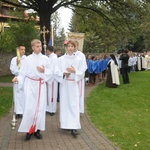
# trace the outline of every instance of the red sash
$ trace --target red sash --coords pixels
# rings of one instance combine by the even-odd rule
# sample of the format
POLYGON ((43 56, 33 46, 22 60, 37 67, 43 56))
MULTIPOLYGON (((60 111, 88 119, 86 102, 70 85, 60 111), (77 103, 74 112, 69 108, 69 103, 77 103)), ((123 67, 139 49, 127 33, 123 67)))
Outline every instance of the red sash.
POLYGON ((34 116, 33 122, 30 128, 28 133, 31 134, 35 132, 36 128, 37 117, 38 115, 40 103, 41 90, 41 86, 44 82, 42 78, 36 79, 28 77, 28 78, 32 80, 40 82, 39 83, 39 87, 38 96, 38 100, 35 113, 34 116))

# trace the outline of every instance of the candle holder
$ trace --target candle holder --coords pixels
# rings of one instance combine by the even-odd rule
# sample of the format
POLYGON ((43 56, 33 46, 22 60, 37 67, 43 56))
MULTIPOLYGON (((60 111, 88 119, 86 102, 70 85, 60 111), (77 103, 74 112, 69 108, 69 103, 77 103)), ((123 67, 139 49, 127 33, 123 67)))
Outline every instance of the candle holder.
POLYGON ((16 126, 17 122, 15 114, 13 114, 13 118, 10 124, 11 124, 12 129, 14 130, 16 126))

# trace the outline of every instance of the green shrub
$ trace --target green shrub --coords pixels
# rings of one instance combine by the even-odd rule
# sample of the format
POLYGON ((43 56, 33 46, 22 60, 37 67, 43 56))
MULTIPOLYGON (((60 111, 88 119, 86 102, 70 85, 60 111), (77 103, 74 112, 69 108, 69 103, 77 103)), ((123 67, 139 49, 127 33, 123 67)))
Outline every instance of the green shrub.
POLYGON ((9 24, 10 28, 8 28, 3 32, 1 33, 0 38, 0 51, 3 52, 12 52, 16 50, 16 47, 20 46, 18 45, 23 45, 25 46, 27 51, 30 51, 31 48, 30 43, 32 39, 37 38, 39 39, 39 32, 37 28, 34 26, 36 25, 34 21, 25 21, 13 22, 9 21, 9 24))

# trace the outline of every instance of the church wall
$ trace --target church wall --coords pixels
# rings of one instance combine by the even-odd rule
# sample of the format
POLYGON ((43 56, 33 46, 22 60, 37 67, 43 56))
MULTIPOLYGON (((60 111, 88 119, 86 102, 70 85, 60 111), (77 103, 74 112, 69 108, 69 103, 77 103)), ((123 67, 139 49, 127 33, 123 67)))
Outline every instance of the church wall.
POLYGON ((8 52, 0 52, 0 76, 11 75, 10 68, 9 70, 11 59, 17 54, 13 53, 9 52, 11 53, 8 52))

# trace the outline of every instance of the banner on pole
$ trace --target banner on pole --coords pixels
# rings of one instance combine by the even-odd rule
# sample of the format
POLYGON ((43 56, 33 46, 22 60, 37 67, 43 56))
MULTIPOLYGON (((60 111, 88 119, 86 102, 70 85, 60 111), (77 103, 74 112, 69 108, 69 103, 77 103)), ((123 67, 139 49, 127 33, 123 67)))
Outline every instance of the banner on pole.
POLYGON ((79 50, 82 51, 83 51, 84 39, 85 34, 83 33, 79 33, 71 32, 66 34, 69 34, 67 36, 67 40, 73 40, 78 41, 79 45, 79 50))
POLYGON ((49 38, 49 41, 48 46, 54 46, 54 32, 53 25, 51 25, 50 40, 49 38))

